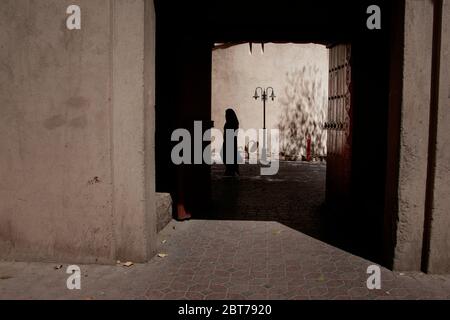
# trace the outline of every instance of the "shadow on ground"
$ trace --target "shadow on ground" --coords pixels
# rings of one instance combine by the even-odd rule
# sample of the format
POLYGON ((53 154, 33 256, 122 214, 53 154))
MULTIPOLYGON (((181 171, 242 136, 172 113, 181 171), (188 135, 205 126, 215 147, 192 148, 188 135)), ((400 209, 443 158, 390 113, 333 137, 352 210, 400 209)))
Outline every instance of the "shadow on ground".
POLYGON ((259 165, 252 165, 248 164, 240 165, 240 177, 224 177, 224 165, 213 165, 211 177, 211 209, 197 217, 203 219, 216 220, 271 221, 278 222, 312 237, 353 253, 375 261, 379 260, 373 255, 375 245, 361 238, 361 233, 356 225, 357 221, 350 223, 352 219, 349 213, 333 212, 325 204, 326 163, 323 162, 281 161, 279 172, 273 176, 261 176, 259 165))

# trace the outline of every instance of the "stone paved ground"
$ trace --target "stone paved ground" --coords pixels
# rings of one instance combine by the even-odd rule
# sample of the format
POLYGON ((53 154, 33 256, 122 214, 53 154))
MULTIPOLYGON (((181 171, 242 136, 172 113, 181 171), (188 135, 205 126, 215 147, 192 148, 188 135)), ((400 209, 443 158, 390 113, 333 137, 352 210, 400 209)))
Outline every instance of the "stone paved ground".
POLYGON ((349 212, 332 212, 325 205, 326 166, 325 162, 280 161, 278 174, 271 176, 261 176, 259 165, 240 165, 240 176, 236 178, 224 177, 224 165, 212 165, 212 208, 202 218, 206 219, 231 220, 276 221, 296 230, 337 247, 370 259, 376 259, 381 247, 381 241, 377 241, 377 236, 383 231, 377 230, 378 224, 358 221, 361 217, 361 213, 358 209, 353 215, 349 212))
POLYGON ((366 269, 370 262, 324 243, 277 222, 223 221, 192 220, 187 222, 171 222, 159 235, 159 253, 168 254, 163 258, 155 257, 148 263, 135 265, 131 267, 115 266, 81 265, 82 277, 82 290, 70 291, 66 289, 66 264, 60 269, 53 268, 58 264, 0 262, 0 299, 211 299, 431 299, 450 299, 450 277, 418 274, 398 274, 382 268, 382 290, 368 290, 366 286, 366 269))
POLYGON ((281 161, 278 173, 273 176, 261 176, 259 165, 240 165, 240 174, 239 178, 224 177, 224 165, 212 165, 212 198, 213 208, 207 218, 226 220, 240 220, 277 221, 309 235, 319 238, 325 236, 324 219, 321 209, 325 199, 325 183, 326 167, 324 163, 314 162, 293 162, 281 161))

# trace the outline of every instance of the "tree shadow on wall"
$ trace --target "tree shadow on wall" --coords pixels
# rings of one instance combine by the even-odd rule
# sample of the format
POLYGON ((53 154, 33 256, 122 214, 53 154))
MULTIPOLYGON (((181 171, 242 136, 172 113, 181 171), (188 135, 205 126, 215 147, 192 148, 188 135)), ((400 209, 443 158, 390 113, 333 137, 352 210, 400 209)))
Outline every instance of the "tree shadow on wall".
POLYGON ((315 157, 326 157, 326 132, 323 127, 327 113, 327 95, 326 88, 322 85, 322 81, 319 68, 315 65, 307 65, 302 68, 286 73, 286 82, 283 95, 280 100, 282 110, 277 127, 280 131, 280 155, 285 157, 286 160, 296 160, 306 155, 307 139, 311 137, 311 154, 315 157))

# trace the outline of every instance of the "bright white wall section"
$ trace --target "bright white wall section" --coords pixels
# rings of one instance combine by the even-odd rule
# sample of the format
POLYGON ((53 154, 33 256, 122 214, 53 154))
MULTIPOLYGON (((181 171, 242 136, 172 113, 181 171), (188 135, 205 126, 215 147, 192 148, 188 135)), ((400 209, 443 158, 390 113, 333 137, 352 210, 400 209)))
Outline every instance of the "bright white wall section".
POLYGON ((305 139, 307 133, 311 134, 316 154, 326 154, 326 134, 320 127, 326 120, 328 89, 328 51, 325 46, 316 44, 279 44, 267 43, 263 55, 260 44, 253 44, 253 52, 250 56, 248 44, 242 44, 223 49, 214 50, 212 56, 213 65, 212 72, 212 118, 215 128, 223 129, 224 123, 224 116, 226 108, 233 108, 237 113, 241 128, 246 129, 253 128, 257 129, 262 128, 263 122, 262 101, 256 101, 252 98, 256 87, 273 87, 277 97, 274 102, 268 101, 266 107, 266 128, 280 128, 282 136, 290 138, 282 143, 281 150, 292 155, 304 155, 305 139))

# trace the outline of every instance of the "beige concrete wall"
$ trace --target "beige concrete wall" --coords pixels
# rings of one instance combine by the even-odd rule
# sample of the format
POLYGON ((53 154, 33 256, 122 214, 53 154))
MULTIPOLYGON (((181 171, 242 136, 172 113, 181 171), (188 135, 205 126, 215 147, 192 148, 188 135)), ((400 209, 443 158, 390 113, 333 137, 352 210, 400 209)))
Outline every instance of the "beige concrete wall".
POLYGON ((431 0, 418 1, 414 0, 406 0, 405 9, 405 26, 404 61, 400 139, 400 154, 398 200, 398 215, 396 245, 394 255, 394 269, 401 270, 420 270, 422 250, 427 172, 431 80, 433 19, 433 5, 431 0))
POLYGON ((328 91, 328 51, 325 46, 313 44, 277 44, 267 43, 265 49, 262 55, 260 44, 253 44, 253 54, 249 55, 249 44, 243 44, 224 49, 213 50, 212 87, 212 118, 215 128, 223 130, 225 110, 231 107, 237 112, 241 128, 246 129, 253 128, 258 129, 263 127, 263 109, 261 100, 256 101, 252 98, 256 87, 273 87, 277 97, 273 103, 269 98, 266 105, 266 128, 281 128, 281 136, 285 138, 281 142, 281 150, 291 154, 305 155, 306 132, 310 132, 313 137, 313 143, 318 154, 326 154, 326 132, 319 127, 326 119, 328 91), (295 123, 295 130, 290 130, 295 123), (317 126, 314 130, 314 122, 317 126))
POLYGON ((443 5, 442 19, 440 61, 439 80, 439 93, 437 123, 436 158, 436 163, 434 175, 434 183, 433 187, 434 191, 432 209, 432 215, 430 235, 430 247, 428 271, 432 273, 450 273, 450 108, 450 36, 450 0, 444 0, 443 5))
MULTIPOLYGON (((144 34, 150 42, 154 37, 151 23, 144 31, 144 0, 87 0, 75 1, 82 9, 82 30, 66 30, 66 8, 74 1, 56 0, 35 1, 27 0, 5 0, 0 2, 0 244, 0 259, 64 261, 110 263, 118 258, 142 261, 148 258, 154 248, 151 222, 155 220, 154 201, 150 181, 146 187, 145 173, 152 177, 153 141, 144 139, 144 121, 152 121, 152 113, 145 113, 144 98, 147 107, 153 105, 151 66, 146 71, 148 82, 144 88, 144 34)), ((151 54, 153 49, 150 44, 146 51, 151 54)), ((148 135, 154 126, 150 125, 148 135)))
POLYGON ((154 163, 154 144, 153 140, 154 132, 153 117, 154 101, 154 71, 152 67, 154 59, 154 24, 149 21, 154 21, 153 5, 152 1, 136 0, 116 0, 111 2, 112 36, 112 67, 110 71, 112 79, 112 131, 113 146, 112 150, 113 180, 113 208, 116 250, 116 258, 121 260, 144 261, 151 255, 156 232, 156 216, 154 188, 151 182, 154 178, 154 171, 152 167, 154 163), (146 178, 150 181, 146 185, 146 178))
POLYGON ((157 232, 159 233, 172 219, 172 199, 170 194, 168 193, 156 193, 156 202, 157 224, 157 232))
POLYGON ((144 127, 144 154, 145 176, 145 201, 146 205, 145 212, 145 219, 147 243, 147 259, 151 257, 156 253, 157 245, 157 224, 158 222, 156 208, 157 199, 156 199, 155 164, 155 89, 156 82, 155 78, 156 54, 156 14, 153 0, 145 0, 144 33, 144 127))

